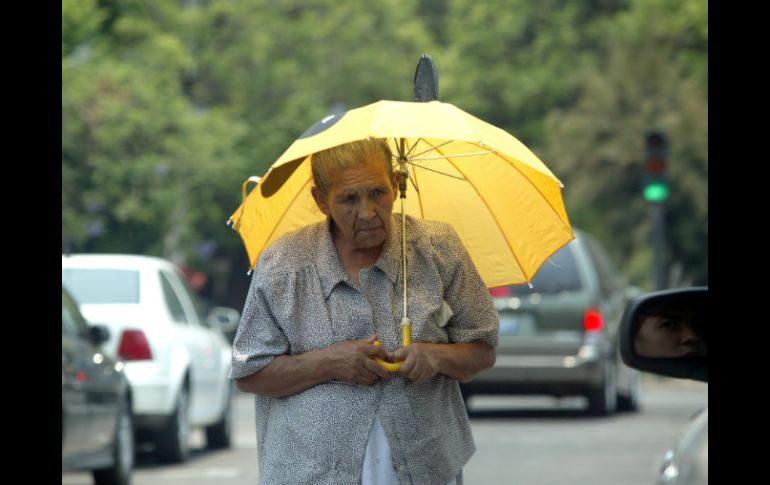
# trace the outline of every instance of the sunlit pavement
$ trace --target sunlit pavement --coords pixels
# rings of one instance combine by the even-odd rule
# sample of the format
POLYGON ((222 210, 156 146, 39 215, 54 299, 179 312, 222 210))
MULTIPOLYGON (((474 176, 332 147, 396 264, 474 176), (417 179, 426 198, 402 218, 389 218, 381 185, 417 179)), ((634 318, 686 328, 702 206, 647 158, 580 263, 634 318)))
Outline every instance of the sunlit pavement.
MULTIPOLYGON (((617 485, 649 485, 654 482, 660 458, 676 440, 690 416, 708 403, 708 385, 691 381, 664 379, 645 374, 643 382, 644 387, 643 408, 641 413, 622 413, 605 418, 587 416, 583 411, 585 404, 583 398, 511 397, 478 396, 471 399, 471 424, 478 451, 464 469, 465 483, 487 485, 518 483, 530 485, 617 485)), ((205 435, 199 430, 192 434, 191 441, 194 451, 190 461, 182 465, 169 465, 156 462, 148 447, 138 454, 133 485, 152 485, 163 483, 206 485, 256 485, 258 479, 253 400, 248 395, 240 394, 236 400, 234 446, 231 450, 210 452, 203 449, 205 435)), ((89 485, 93 482, 89 473, 62 473, 62 485, 89 485)))

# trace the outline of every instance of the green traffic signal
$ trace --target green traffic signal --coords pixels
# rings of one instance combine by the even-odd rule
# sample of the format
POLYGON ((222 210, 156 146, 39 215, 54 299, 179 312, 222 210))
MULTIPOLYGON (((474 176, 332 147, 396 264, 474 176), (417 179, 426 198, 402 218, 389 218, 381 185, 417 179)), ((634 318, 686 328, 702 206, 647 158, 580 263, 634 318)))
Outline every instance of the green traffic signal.
POLYGON ((661 202, 665 201, 668 197, 669 193, 669 189, 668 185, 665 181, 657 180, 647 184, 644 189, 644 197, 647 201, 652 202, 661 202))

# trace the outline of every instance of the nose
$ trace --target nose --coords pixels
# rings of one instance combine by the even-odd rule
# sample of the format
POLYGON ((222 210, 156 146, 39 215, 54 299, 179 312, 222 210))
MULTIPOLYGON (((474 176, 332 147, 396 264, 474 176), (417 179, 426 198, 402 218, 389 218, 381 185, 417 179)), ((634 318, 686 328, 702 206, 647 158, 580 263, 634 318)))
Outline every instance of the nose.
POLYGON ((375 209, 375 205, 373 201, 368 200, 368 198, 362 198, 358 213, 359 218, 365 220, 370 220, 375 217, 376 213, 375 209))
POLYGON ((686 344, 690 343, 697 342, 699 339, 697 335, 692 328, 688 325, 684 325, 681 330, 680 339, 681 343, 686 344))

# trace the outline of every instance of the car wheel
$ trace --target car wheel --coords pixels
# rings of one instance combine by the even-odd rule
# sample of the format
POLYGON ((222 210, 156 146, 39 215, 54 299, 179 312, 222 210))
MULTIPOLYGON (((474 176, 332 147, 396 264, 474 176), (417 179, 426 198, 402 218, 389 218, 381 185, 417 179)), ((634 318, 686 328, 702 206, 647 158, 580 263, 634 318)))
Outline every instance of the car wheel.
POLYGON ((604 367, 604 373, 601 385, 590 390, 587 395, 588 401, 588 410, 590 414, 597 415, 606 415, 614 413, 617 408, 616 370, 614 365, 607 363, 604 367))
POLYGON ((216 423, 210 426, 206 427, 207 447, 210 449, 222 449, 231 447, 232 437, 232 427, 233 423, 232 414, 232 385, 227 385, 227 395, 224 409, 220 420, 216 423))
POLYGON ((161 461, 173 463, 181 463, 186 461, 189 456, 189 443, 190 427, 188 411, 189 395, 189 391, 186 387, 182 387, 179 394, 175 411, 169 420, 164 430, 158 435, 157 446, 157 453, 158 457, 161 461))
POLYGON ((618 410, 634 412, 639 410, 641 405, 641 396, 642 392, 641 387, 641 380, 639 372, 632 371, 630 375, 630 384, 627 396, 623 394, 618 394, 618 410))
POLYGON ((117 427, 113 449, 113 466, 105 469, 93 470, 93 476, 95 485, 130 485, 134 462, 134 439, 133 422, 130 404, 126 399, 121 406, 117 423, 117 427))

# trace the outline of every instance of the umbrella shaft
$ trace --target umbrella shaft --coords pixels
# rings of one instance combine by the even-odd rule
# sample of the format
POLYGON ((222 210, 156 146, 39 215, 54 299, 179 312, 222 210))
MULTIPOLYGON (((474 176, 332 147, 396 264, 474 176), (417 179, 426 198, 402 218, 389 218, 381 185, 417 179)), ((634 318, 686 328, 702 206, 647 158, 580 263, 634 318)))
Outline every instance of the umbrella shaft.
POLYGON ((403 267, 402 271, 403 287, 403 317, 405 318, 408 316, 407 311, 407 280, 406 251, 406 239, 405 216, 405 198, 402 194, 401 201, 401 209, 402 231, 402 259, 403 267))
POLYGON ((399 186, 401 205, 402 239, 402 261, 403 267, 402 271, 403 279, 403 319, 407 318, 407 279, 406 250, 405 206, 406 190, 408 175, 406 164, 405 139, 401 138, 398 147, 399 154, 398 158, 400 175, 399 186))

